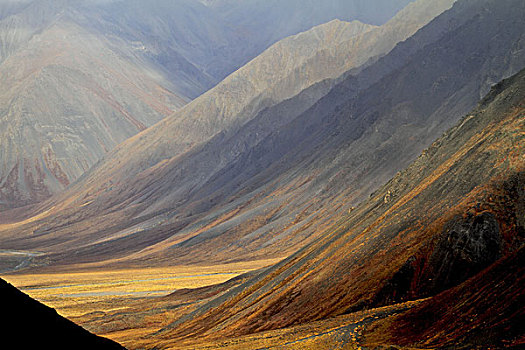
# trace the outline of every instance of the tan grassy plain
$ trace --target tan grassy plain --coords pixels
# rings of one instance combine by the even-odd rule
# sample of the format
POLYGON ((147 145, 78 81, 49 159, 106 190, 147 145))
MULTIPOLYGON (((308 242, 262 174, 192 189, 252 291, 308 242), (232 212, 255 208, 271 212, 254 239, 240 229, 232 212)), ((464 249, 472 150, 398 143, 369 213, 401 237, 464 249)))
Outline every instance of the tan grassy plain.
POLYGON ((62 315, 66 317, 73 317, 96 312, 107 312, 120 309, 124 309, 138 300, 150 297, 165 296, 178 289, 197 288, 224 282, 243 273, 274 264, 279 260, 272 259, 212 266, 188 266, 109 270, 100 269, 91 271, 56 273, 18 274, 8 274, 1 277, 35 299, 55 309, 62 315))

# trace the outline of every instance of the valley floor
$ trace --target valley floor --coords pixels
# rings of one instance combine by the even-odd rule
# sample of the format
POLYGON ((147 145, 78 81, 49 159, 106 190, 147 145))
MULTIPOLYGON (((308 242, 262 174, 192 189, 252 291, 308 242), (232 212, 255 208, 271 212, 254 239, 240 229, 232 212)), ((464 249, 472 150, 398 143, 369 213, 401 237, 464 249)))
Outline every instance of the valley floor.
POLYGON ((68 272, 26 274, 22 273, 2 275, 4 279, 33 298, 55 309, 62 315, 69 318, 89 314, 101 314, 117 310, 123 310, 127 308, 133 303, 149 298, 165 296, 177 290, 191 288, 198 288, 221 283, 246 272, 270 265, 276 260, 263 260, 212 266, 189 266, 111 270, 72 271, 68 272))
MULTIPOLYGON (((225 290, 229 288, 225 282, 247 272, 262 268, 277 262, 276 260, 261 260, 256 261, 210 266, 189 266, 146 268, 115 270, 89 270, 31 273, 6 274, 2 277, 25 293, 45 304, 54 308, 61 314, 95 333, 117 341, 130 349, 156 347, 155 341, 147 336, 168 325, 168 320, 174 320, 175 316, 183 314, 205 300, 209 292, 214 295, 222 291, 220 284, 224 282, 225 290), (217 291, 212 291, 212 285, 217 285, 217 291), (199 290, 207 291, 200 295, 199 290)), ((352 314, 294 327, 225 340, 193 340, 187 343, 178 341, 172 344, 163 340, 162 348, 171 349, 230 349, 234 350, 247 349, 345 349, 362 350, 362 333, 365 327, 379 320, 396 315, 421 302, 417 301, 352 314)))
POLYGON ((325 350, 332 349, 360 350, 365 349, 388 349, 389 345, 379 344, 372 344, 369 339, 365 339, 363 333, 369 326, 400 314, 422 303, 425 299, 350 314, 307 324, 273 331, 263 332, 237 338, 207 342, 190 343, 186 344, 182 343, 168 345, 167 349, 180 349, 187 350, 191 349, 206 350, 219 349, 238 350, 255 349, 259 350, 280 349, 294 350, 307 349, 325 350))

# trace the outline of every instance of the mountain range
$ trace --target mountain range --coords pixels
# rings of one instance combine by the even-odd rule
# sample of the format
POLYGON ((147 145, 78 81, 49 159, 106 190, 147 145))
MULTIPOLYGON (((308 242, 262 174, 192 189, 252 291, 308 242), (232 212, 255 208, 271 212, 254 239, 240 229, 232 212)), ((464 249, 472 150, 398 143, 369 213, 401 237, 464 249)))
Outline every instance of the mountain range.
POLYGON ((90 331, 113 339, 132 349, 259 349, 266 348, 433 349, 520 348, 524 346, 523 253, 525 238, 524 148, 525 98, 525 1, 513 0, 330 1, 320 7, 317 1, 201 0, 167 1, 80 0, 0 2, 0 79, 5 82, 0 92, 0 206, 0 271, 18 274, 88 273, 95 270, 126 271, 234 264, 272 260, 278 263, 208 287, 175 290, 163 298, 138 298, 72 319, 90 331))
MULTIPOLYGON (((518 46, 523 35, 520 17, 524 6, 499 6, 490 1, 466 1, 456 4, 383 57, 337 82, 329 89, 325 80, 297 95, 265 109, 263 104, 237 92, 255 90, 252 79, 247 86, 245 77, 250 77, 252 65, 248 65, 171 117, 120 145, 67 191, 40 206, 35 217, 5 227, 11 234, 2 236, 2 245, 11 250, 40 250, 46 263, 90 263, 108 259, 116 263, 151 264, 154 259, 160 264, 182 264, 201 261, 224 261, 229 259, 253 259, 262 256, 284 257, 315 238, 318 231, 330 223, 335 213, 348 211, 415 158, 419 152, 475 105, 493 83, 523 66, 524 58, 518 46), (491 16, 480 16, 484 8, 494 6, 491 16), (480 27, 492 28, 476 35, 480 27)), ((423 1, 413 5, 429 6, 423 1)), ((445 10, 452 2, 443 2, 445 10)))
MULTIPOLYGON (((0 91, 0 100, 3 107, 0 111, 1 149, 5 151, 0 157, 0 210, 34 204, 62 191, 117 145, 169 115, 222 80, 278 40, 334 18, 355 19, 359 14, 349 7, 346 12, 333 0, 334 7, 326 12, 313 15, 313 4, 299 8, 309 12, 308 21, 283 21, 283 29, 268 28, 264 22, 246 29, 237 17, 242 15, 243 20, 260 17, 267 10, 263 2, 251 4, 240 2, 233 13, 218 10, 195 0, 176 1, 156 0, 145 3, 141 1, 29 0, 27 1, 0 1, 0 74, 4 82, 0 91)), ((391 18, 408 0, 384 9, 383 19, 391 18)), ((381 22, 371 13, 364 13, 363 21, 381 22)), ((294 12, 300 5, 289 0, 287 9, 294 12)), ((371 8, 381 1, 376 0, 362 8, 371 8)))

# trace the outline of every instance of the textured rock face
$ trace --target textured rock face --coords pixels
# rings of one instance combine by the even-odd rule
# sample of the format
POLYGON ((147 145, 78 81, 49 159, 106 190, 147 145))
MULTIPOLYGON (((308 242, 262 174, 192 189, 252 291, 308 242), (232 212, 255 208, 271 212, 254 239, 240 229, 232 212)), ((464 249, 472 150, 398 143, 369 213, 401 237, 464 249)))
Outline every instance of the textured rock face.
POLYGON ((415 295, 420 297, 431 296, 458 285, 488 267, 502 257, 503 241, 500 231, 499 224, 494 215, 488 211, 474 216, 457 217, 447 222, 441 234, 436 238, 437 242, 431 249, 410 258, 404 264, 385 285, 377 295, 371 305, 380 306, 413 299, 415 295))
POLYGON ((498 223, 493 214, 489 213, 484 213, 465 219, 457 218, 449 223, 445 228, 432 256, 428 259, 432 270, 426 274, 432 278, 432 284, 428 287, 429 293, 434 294, 454 286, 479 272, 493 263, 501 256, 502 240, 498 223))
POLYGON ((380 322, 367 330, 365 337, 367 344, 395 344, 402 347, 470 349, 477 348, 521 348, 523 344, 523 331, 522 326, 525 319, 525 311, 523 307, 523 290, 525 286, 525 246, 514 253, 500 260, 481 273, 462 284, 426 301, 419 306, 398 316, 380 322))

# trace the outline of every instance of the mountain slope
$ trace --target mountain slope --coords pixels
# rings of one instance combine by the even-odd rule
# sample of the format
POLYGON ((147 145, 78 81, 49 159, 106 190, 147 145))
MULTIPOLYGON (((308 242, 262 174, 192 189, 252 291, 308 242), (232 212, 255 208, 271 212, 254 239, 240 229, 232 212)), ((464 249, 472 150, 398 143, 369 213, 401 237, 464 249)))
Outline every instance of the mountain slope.
MULTIPOLYGON (((525 120, 525 69, 516 76, 497 85, 478 107, 428 149, 409 167, 376 192, 370 199, 324 232, 316 241, 280 263, 201 307, 156 334, 154 343, 169 347, 190 335, 195 339, 236 336, 313 321, 375 307, 436 295, 445 289, 451 290, 425 302, 405 316, 398 316, 399 324, 391 323, 394 331, 385 337, 396 343, 397 331, 409 326, 409 338, 399 338, 400 345, 440 346, 456 339, 466 346, 485 340, 484 346, 498 346, 500 341, 523 335, 516 326, 523 315, 518 311, 522 305, 523 269, 514 269, 525 244, 524 207, 525 136, 523 132, 525 120), (414 320, 425 316, 429 308, 436 314, 430 318, 431 323, 413 325, 414 320), (469 315, 478 315, 476 323, 463 323, 469 315), (493 329, 494 333, 482 335, 482 329, 493 329), (425 340, 425 334, 433 337, 425 340)), ((385 333, 380 329, 370 337, 370 342, 385 333)))
POLYGON ((68 14, 61 14, 35 34, 16 51, 10 53, 0 66, 0 76, 3 83, 0 89, 0 100, 3 107, 0 113, 0 206, 19 206, 48 198, 75 180, 100 159, 108 151, 131 136, 169 115, 187 102, 186 98, 175 95, 165 88, 168 83, 159 75, 153 76, 154 70, 126 59, 109 48, 106 42, 86 31, 68 19, 68 14))
MULTIPOLYGON (((303 88, 324 78, 336 76, 354 65, 362 64, 373 57, 366 55, 379 55, 392 47, 388 40, 402 40, 451 5, 452 1, 435 2, 419 1, 383 27, 371 28, 358 23, 332 22, 278 43, 209 92, 195 100, 173 116, 120 146, 66 194, 53 200, 58 216, 42 225, 43 220, 32 229, 24 228, 25 232, 32 231, 38 232, 38 249, 51 249, 53 238, 73 229, 77 240, 75 250, 81 245, 98 256, 109 253, 117 239, 132 235, 142 242, 120 244, 122 251, 129 248, 136 251, 166 238, 169 233, 180 229, 199 217, 165 215, 167 207, 176 212, 176 203, 188 198, 188 190, 197 190, 240 159, 247 152, 282 126, 287 124, 313 104, 333 86, 333 81, 326 81, 313 86, 294 98, 276 105, 279 100, 295 95, 303 88), (86 231, 85 223, 109 210, 116 215, 110 220, 99 220, 86 231), (91 247, 87 239, 108 248, 91 247), (61 221, 69 224, 60 228, 52 226, 61 221), (335 64, 327 67, 325 63, 328 56, 335 64), (336 47, 329 56, 327 48, 332 46, 336 47), (159 231, 143 233, 153 227, 159 231), (316 42, 317 50, 311 50, 312 44, 316 42), (113 227, 100 227, 111 222, 113 227), (71 214, 80 209, 80 216, 71 214), (75 215, 77 219, 71 220, 68 215, 75 215), (347 43, 355 43, 355 49, 347 43), (308 71, 308 75, 296 74, 308 71), (46 235, 52 230, 54 235, 46 235)), ((24 241, 25 250, 32 245, 24 241)), ((113 251, 112 256, 117 257, 120 253, 113 251)))
POLYGON ((2 324, 2 341, 10 347, 25 349, 47 348, 52 349, 125 349, 113 341, 98 337, 92 334, 57 314, 56 311, 30 298, 0 278, 0 297, 3 316, 6 321, 2 324))

